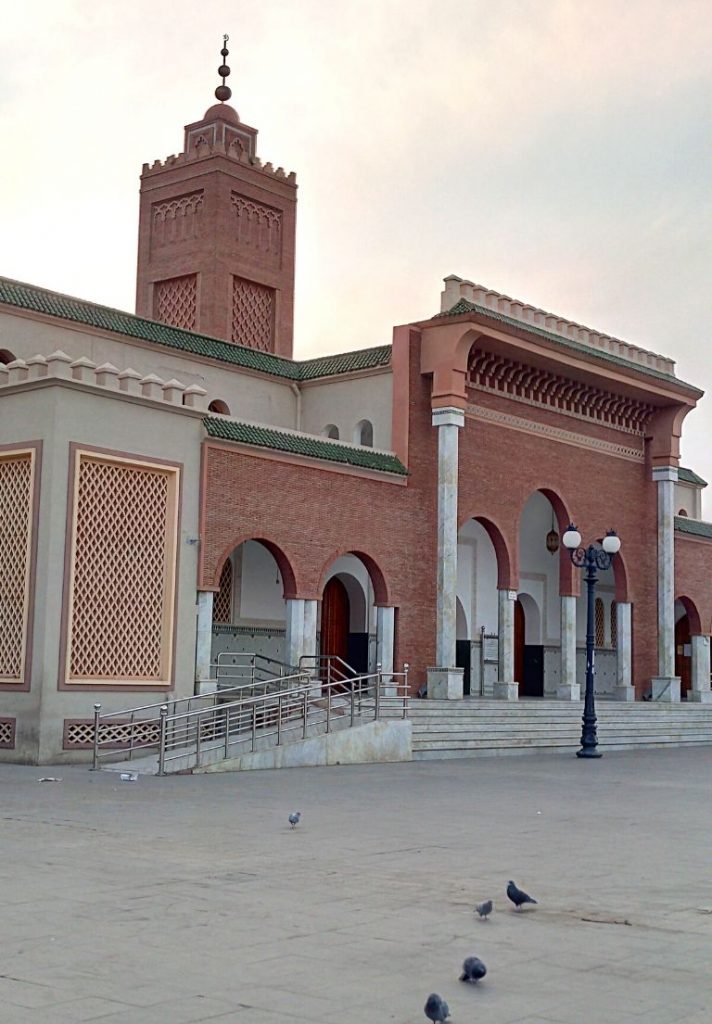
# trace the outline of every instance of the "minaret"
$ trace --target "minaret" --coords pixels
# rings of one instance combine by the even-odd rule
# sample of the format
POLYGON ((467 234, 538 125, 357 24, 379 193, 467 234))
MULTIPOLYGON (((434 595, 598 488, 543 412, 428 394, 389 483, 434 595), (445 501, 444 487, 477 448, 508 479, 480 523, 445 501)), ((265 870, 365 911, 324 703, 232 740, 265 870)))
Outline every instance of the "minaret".
POLYGON ((221 52, 223 60, 218 72, 223 82, 214 90, 218 102, 209 108, 202 120, 185 126, 183 153, 143 167, 141 178, 136 310, 139 315, 290 358, 292 357, 297 177, 256 157, 257 130, 241 122, 237 112, 226 103, 232 92, 224 81, 230 73, 226 34, 221 52))

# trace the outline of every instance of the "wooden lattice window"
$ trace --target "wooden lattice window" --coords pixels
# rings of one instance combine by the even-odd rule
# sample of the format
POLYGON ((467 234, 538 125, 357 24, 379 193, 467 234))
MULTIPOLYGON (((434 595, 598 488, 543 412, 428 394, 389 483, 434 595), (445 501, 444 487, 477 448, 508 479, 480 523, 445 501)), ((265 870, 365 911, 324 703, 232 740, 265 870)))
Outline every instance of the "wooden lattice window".
POLYGON ((214 595, 213 612, 213 621, 217 623, 232 623, 232 583, 233 575, 231 558, 228 558, 223 566, 219 582, 220 590, 214 595))
POLYGON ((24 683, 28 626, 32 537, 33 489, 34 485, 35 451, 0 452, 0 683, 24 683))
POLYGON ((617 645, 617 603, 613 601, 610 607, 610 625, 611 647, 616 649, 617 645))
POLYGON ((605 616, 604 603, 600 597, 595 599, 595 647, 603 647, 605 644, 605 616))
POLYGON ((70 592, 65 683, 113 683, 164 685, 170 683, 172 670, 179 469, 135 460, 76 451, 70 558, 70 592))

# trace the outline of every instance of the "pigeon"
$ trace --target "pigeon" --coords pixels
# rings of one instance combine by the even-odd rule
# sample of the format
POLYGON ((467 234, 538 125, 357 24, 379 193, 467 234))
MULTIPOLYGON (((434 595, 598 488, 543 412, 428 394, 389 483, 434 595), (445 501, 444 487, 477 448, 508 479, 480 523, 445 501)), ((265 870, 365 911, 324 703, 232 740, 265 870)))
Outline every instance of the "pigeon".
POLYGON ((486 967, 482 960, 475 956, 464 959, 462 973, 459 980, 463 982, 476 983, 486 976, 487 971, 486 967))
POLYGON ((515 905, 518 910, 521 910, 521 906, 526 903, 536 904, 538 902, 525 892, 519 889, 514 882, 515 881, 510 880, 507 885, 506 893, 511 902, 515 905))
POLYGON ((480 918, 487 920, 493 909, 493 901, 490 899, 488 900, 476 905, 475 910, 479 915, 480 918))
POLYGON ((301 812, 297 811, 291 813, 288 818, 291 828, 294 829, 299 822, 301 816, 301 812))
POLYGON ((426 1017, 434 1024, 443 1024, 450 1015, 448 1004, 437 993, 433 993, 428 996, 424 1009, 426 1017))

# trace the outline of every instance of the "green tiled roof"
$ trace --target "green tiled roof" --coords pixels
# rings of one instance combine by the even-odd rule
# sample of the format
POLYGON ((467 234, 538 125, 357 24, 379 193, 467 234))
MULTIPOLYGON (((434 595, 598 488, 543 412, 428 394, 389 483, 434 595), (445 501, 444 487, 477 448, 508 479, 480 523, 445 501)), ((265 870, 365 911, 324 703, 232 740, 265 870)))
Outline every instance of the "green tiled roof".
POLYGON ((704 480, 692 470, 682 467, 680 467, 678 471, 678 478, 680 481, 694 484, 703 487, 707 487, 707 481, 704 480))
POLYGON ((561 347, 591 356, 603 361, 630 368, 652 377, 672 383, 701 395, 700 390, 682 381, 675 376, 635 362, 563 337, 537 326, 520 321, 489 308, 481 306, 462 297, 450 310, 436 314, 433 319, 462 315, 468 313, 476 313, 491 319, 547 339, 561 347))
POLYGON ((708 523, 682 516, 676 516, 674 522, 675 531, 678 532, 700 537, 708 538, 712 539, 712 523, 708 523))
POLYGON ((162 345, 175 350, 218 360, 230 365, 258 371, 295 381, 311 379, 389 365, 391 346, 383 346, 296 362, 275 355, 175 327, 27 284, 0 277, 0 302, 18 308, 32 311, 162 345))
POLYGON ((205 417, 203 421, 207 432, 210 437, 277 450, 299 455, 400 475, 407 475, 407 470, 396 456, 323 440, 312 436, 289 433, 268 427, 215 417, 205 417))

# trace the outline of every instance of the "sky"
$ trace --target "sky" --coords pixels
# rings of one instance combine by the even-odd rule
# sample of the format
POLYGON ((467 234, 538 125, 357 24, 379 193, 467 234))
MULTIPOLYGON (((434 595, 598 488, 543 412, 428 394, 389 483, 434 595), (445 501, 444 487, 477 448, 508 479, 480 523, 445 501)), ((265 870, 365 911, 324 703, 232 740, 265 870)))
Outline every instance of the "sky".
MULTIPOLYGON (((36 0, 4 6, 0 50, 0 118, 4 153, 0 203, 0 274, 134 311, 139 176, 142 164, 181 151, 184 124, 200 119, 213 99, 223 33, 229 33, 232 101, 243 121, 259 129, 258 155, 296 173, 299 185, 295 342, 297 358, 389 343, 393 325, 423 319, 438 311, 442 277, 453 273, 675 359, 679 377, 712 392, 712 2, 703 0, 267 0, 237 3, 220 0, 36 0)), ((685 422, 683 462, 712 482, 712 393, 685 422)), ((704 511, 712 518, 712 494, 704 511)))

